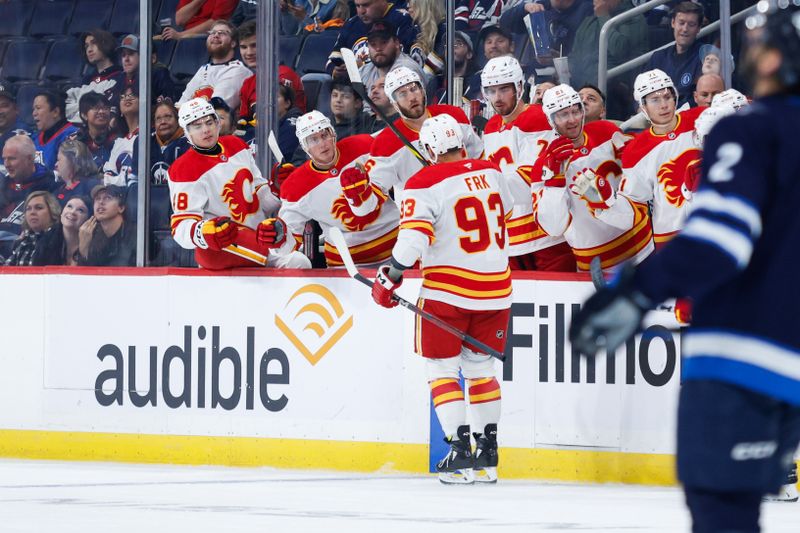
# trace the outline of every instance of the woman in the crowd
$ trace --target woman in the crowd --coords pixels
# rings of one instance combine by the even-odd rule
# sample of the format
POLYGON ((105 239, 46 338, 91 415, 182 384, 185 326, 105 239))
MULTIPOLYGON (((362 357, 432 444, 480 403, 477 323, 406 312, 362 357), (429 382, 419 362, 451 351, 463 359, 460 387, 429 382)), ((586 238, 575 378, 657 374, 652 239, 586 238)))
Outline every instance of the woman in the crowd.
POLYGON ((133 171, 133 153, 139 131, 139 102, 138 87, 131 86, 124 89, 120 99, 120 106, 121 120, 117 120, 120 135, 115 142, 109 160, 103 168, 104 178, 104 183, 118 185, 124 187, 129 185, 137 179, 133 171))
POLYGON ((36 191, 27 196, 23 207, 24 215, 22 226, 22 232, 18 240, 14 243, 10 257, 5 262, 5 266, 28 266, 33 265, 38 242, 53 226, 59 219, 61 208, 54 196, 46 191, 36 191))
POLYGON ((59 184, 54 194, 61 206, 65 205, 70 198, 77 195, 89 196, 94 186, 100 184, 101 175, 89 149, 82 141, 70 139, 61 144, 58 152, 56 168, 59 179, 59 184))
POLYGON ((73 195, 66 203, 61 213, 60 221, 53 226, 52 230, 45 233, 39 240, 37 244, 33 262, 34 265, 65 265, 72 266, 77 265, 79 238, 79 229, 87 221, 93 210, 92 202, 87 195, 73 195))
POLYGON ((418 32, 417 37, 409 53, 414 60, 425 70, 426 74, 437 76, 441 74, 445 66, 446 26, 444 4, 441 0, 408 0, 408 12, 414 20, 418 32))

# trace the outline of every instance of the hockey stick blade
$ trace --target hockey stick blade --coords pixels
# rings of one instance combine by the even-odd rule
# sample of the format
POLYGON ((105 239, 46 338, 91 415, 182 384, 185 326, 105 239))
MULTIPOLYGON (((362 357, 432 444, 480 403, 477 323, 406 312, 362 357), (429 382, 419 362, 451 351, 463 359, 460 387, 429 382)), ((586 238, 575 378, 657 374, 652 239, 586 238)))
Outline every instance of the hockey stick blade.
MULTIPOLYGON (((393 298, 397 301, 399 305, 413 312, 428 321, 467 342, 485 353, 502 361, 506 360, 504 355, 439 318, 421 309, 412 303, 402 298, 395 294, 393 298)), ((333 244, 337 250, 342 260, 349 275, 353 278, 370 287, 374 283, 359 272, 350 254, 348 246, 340 229, 332 226, 328 234, 333 244)))
POLYGON ((606 287, 607 283, 603 274, 600 257, 596 256, 590 261, 590 273, 592 282, 596 290, 602 289, 606 287))
POLYGON ((281 150, 279 146, 275 135, 273 131, 270 131, 267 139, 268 145, 273 155, 276 159, 276 163, 281 163, 285 160, 281 150))
POLYGON ((351 49, 341 47, 340 51, 348 73, 353 90, 375 111, 400 140, 424 166, 430 166, 430 163, 395 125, 393 121, 376 105, 367 92, 360 75, 355 55, 351 49))

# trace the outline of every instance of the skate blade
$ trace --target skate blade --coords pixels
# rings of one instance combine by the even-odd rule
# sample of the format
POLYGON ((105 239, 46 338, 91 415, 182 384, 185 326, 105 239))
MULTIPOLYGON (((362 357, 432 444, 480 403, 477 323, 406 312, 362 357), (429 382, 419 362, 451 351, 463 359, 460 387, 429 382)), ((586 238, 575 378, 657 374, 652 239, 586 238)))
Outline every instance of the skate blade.
POLYGON ((497 483, 498 476, 497 475, 497 467, 482 467, 474 470, 474 478, 476 483, 497 483))
POLYGON ((783 485, 777 494, 768 494, 762 499, 765 501, 798 502, 798 491, 796 485, 792 484, 786 484, 788 485, 783 485))
POLYGON ((466 468, 468 469, 457 470, 453 472, 440 472, 438 475, 439 481, 444 484, 473 484, 475 481, 475 476, 472 468, 466 468))

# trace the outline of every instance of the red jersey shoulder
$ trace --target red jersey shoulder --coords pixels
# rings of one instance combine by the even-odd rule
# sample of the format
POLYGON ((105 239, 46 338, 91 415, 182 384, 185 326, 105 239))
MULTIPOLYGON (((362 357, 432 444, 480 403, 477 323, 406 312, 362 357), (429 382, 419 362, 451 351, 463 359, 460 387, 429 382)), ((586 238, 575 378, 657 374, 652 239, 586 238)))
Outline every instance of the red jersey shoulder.
POLYGON ((340 153, 340 164, 338 165, 340 168, 348 164, 358 157, 369 153, 373 142, 371 135, 366 134, 350 135, 336 143, 340 153))
POLYGON ((443 114, 449 114, 458 122, 465 125, 469 125, 470 123, 465 113, 461 108, 447 104, 431 104, 426 109, 430 112, 431 116, 437 116, 443 114))
POLYGON ((205 171, 203 168, 207 168, 203 164, 202 158, 207 158, 210 156, 204 156, 196 152, 193 148, 189 148, 186 152, 177 158, 168 169, 169 180, 173 182, 179 182, 186 183, 198 181, 205 171))
POLYGON ((503 124, 502 116, 498 114, 495 114, 488 120, 484 128, 484 135, 500 131, 503 124))
POLYGON ((249 150, 249 146, 239 137, 232 135, 220 137, 219 142, 223 148, 223 154, 227 154, 227 157, 231 157, 243 150, 249 150))
POLYGON ((680 123, 676 129, 676 133, 682 133, 688 131, 693 130, 695 126, 695 122, 697 118, 706 108, 704 107, 694 107, 681 112, 678 114, 680 121, 680 123))
MULTIPOLYGON (((404 144, 390 128, 386 126, 373 141, 370 150, 371 155, 377 157, 387 157, 392 155, 402 148, 404 148, 404 144)), ((395 127, 410 141, 414 141, 418 139, 418 131, 410 128, 406 125, 402 118, 398 118, 394 122, 395 127)))
POLYGON ((281 186, 280 191, 280 195, 281 199, 292 202, 296 202, 300 200, 316 187, 331 177, 327 171, 323 172, 314 169, 311 165, 311 161, 306 161, 305 163, 293 171, 286 179, 281 186))
POLYGON ((463 174, 480 172, 487 170, 493 170, 499 173, 501 172, 498 166, 491 162, 485 160, 471 159, 446 163, 441 163, 425 167, 412 176, 406 184, 404 189, 424 189, 429 188, 449 178, 463 174))
POLYGON ((530 105, 515 119, 513 124, 523 132, 534 132, 549 131, 552 129, 542 108, 541 105, 535 104, 530 105))
POLYGON ((621 131, 617 125, 612 122, 604 120, 598 120, 587 123, 584 127, 584 130, 587 134, 591 142, 595 145, 601 144, 611 139, 614 134, 621 131))

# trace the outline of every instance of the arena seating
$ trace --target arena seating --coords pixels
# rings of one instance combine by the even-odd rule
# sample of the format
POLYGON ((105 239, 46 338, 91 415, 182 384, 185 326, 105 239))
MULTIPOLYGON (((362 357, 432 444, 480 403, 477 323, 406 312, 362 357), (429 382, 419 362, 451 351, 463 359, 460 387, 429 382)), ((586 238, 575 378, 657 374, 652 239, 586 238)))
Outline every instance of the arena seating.
POLYGON ((33 38, 39 38, 53 36, 66 35, 67 26, 72 18, 75 6, 73 0, 55 0, 51 2, 37 1, 33 13, 33 17, 30 24, 28 35, 33 38))
POLYGON ((13 0, 8 2, 0 4, 0 37, 23 37, 27 35, 28 29, 35 6, 34 2, 27 0, 13 0))

